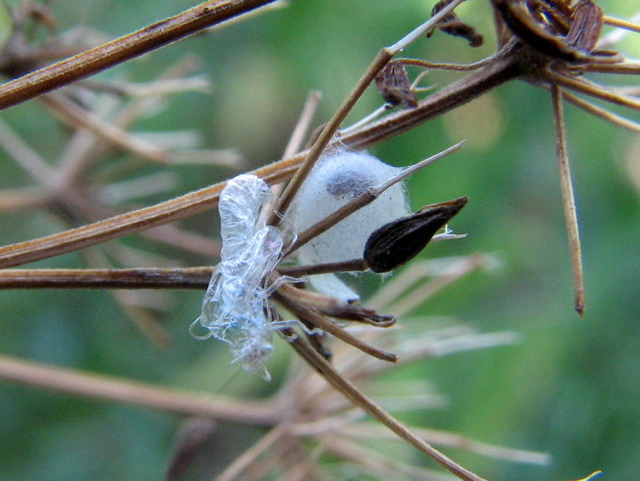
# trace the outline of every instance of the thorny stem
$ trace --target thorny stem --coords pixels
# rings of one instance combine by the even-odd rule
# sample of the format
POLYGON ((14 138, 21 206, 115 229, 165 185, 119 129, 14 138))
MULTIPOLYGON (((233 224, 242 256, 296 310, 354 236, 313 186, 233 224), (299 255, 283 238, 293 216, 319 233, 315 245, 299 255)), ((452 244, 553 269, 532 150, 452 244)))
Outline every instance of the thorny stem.
POLYGON ((574 306, 579 315, 583 317, 585 307, 583 269, 577 215, 568 156, 566 145, 566 134, 564 126, 562 99, 562 93, 560 87, 556 85, 551 85, 551 92, 554 123, 556 135, 556 150, 563 203, 563 207, 568 238, 574 289, 574 306))
POLYGON ((140 55, 196 33, 201 30, 275 1, 276 0, 210 0, 177 15, 153 24, 105 44, 26 75, 0 86, 0 110, 12 106, 124 62, 140 55))
POLYGON ((292 329, 285 329, 282 333, 285 338, 302 358, 314 368, 337 390, 341 392, 356 405, 360 407, 371 416, 386 426, 397 435, 444 468, 459 478, 465 481, 485 481, 484 479, 467 470, 434 448, 403 425, 364 394, 348 380, 342 376, 319 354, 303 339, 297 335, 292 329))

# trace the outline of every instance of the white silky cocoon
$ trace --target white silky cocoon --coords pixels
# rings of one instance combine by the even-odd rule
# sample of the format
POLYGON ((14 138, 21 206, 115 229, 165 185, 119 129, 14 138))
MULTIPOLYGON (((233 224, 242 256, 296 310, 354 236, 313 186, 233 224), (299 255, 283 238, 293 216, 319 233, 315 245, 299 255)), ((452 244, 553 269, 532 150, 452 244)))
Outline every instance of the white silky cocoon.
MULTIPOLYGON (((363 152, 347 152, 343 150, 330 153, 320 158, 299 190, 289 219, 295 232, 301 232, 320 221, 354 198, 361 194, 371 187, 379 186, 399 173, 402 169, 387 165, 375 157, 363 152)), ((368 238, 375 230, 396 219, 410 214, 404 184, 400 182, 381 194, 379 198, 341 221, 325 232, 310 241, 298 251, 298 259, 301 265, 313 265, 362 258, 365 244, 368 238)), ((356 301, 359 297, 332 274, 310 276, 310 281, 314 288, 320 292, 351 301, 356 301)))

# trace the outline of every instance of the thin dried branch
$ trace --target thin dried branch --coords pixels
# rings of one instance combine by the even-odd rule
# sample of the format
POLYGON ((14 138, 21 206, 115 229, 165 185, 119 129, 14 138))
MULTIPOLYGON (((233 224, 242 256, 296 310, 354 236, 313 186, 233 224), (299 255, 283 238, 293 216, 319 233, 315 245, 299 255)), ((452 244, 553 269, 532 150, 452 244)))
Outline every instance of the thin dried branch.
POLYGON ((125 36, 31 73, 0 86, 0 109, 7 108, 104 70, 210 27, 275 1, 276 0, 211 0, 201 4, 173 17, 158 22, 125 36))
POLYGON ((179 414, 216 418, 256 425, 272 425, 279 418, 274 412, 273 407, 264 402, 247 402, 235 400, 224 401, 219 398, 214 398, 209 394, 204 395, 191 392, 176 391, 165 388, 102 375, 88 374, 79 371, 49 366, 33 362, 24 361, 0 355, 0 378, 12 382, 95 399, 106 400, 179 414))
POLYGON ((214 269, 213 267, 196 267, 192 268, 142 268, 120 269, 36 269, 0 270, 0 289, 23 289, 66 288, 101 289, 109 288, 128 289, 206 289, 214 269))
MULTIPOLYGON (((455 433, 425 428, 416 428, 415 431, 432 443, 439 446, 467 450, 484 456, 523 463, 546 465, 552 461, 548 454, 508 448, 484 443, 455 433)), ((393 440, 393 436, 384 428, 363 423, 352 423, 337 428, 343 434, 354 439, 378 439, 393 440)))
POLYGON ((42 206, 49 198, 49 196, 43 188, 28 188, 6 189, 0 190, 0 211, 4 212, 12 210, 29 209, 42 206))
POLYGON ((320 156, 325 150, 338 130, 343 121, 367 88, 374 80, 378 74, 393 57, 411 43, 428 31, 457 6, 467 0, 455 0, 392 46, 382 48, 346 98, 339 107, 329 121, 323 128, 307 154, 304 161, 298 169, 285 190, 279 199, 273 216, 269 219, 269 223, 276 226, 280 223, 280 219, 275 213, 285 214, 298 190, 320 156))
POLYGON ((309 322, 313 326, 332 335, 344 342, 353 346, 365 353, 378 359, 389 362, 396 362, 397 358, 396 354, 388 353, 355 337, 348 332, 324 317, 310 309, 299 304, 291 292, 284 289, 281 289, 274 294, 274 298, 279 302, 287 309, 302 320, 309 322))
POLYGON ((391 456, 372 449, 366 449, 356 443, 330 435, 325 437, 323 444, 330 453, 337 457, 354 463, 372 473, 376 478, 387 479, 393 479, 399 476, 405 476, 409 479, 417 481, 451 481, 452 478, 448 475, 424 468, 415 466, 398 460, 391 456))
MULTIPOLYGON (((322 96, 321 92, 317 91, 310 91, 307 97, 299 118, 284 151, 284 159, 293 156, 302 149, 304 141, 311 127, 312 120, 322 96)), ((263 206, 258 221, 267 220, 277 212, 275 205, 276 201, 271 200, 263 206)), ((271 186, 272 199, 279 199, 284 188, 284 182, 271 186)))
POLYGON ((608 15, 604 15, 603 20, 605 24, 623 29, 634 32, 640 33, 640 25, 631 21, 614 17, 608 15))
POLYGON ((556 153, 558 164, 566 227, 567 231, 572 269, 574 290, 574 307, 580 316, 584 315, 585 304, 584 293, 584 285, 581 250, 575 200, 571 178, 568 154, 566 144, 566 134, 564 126, 564 121, 562 101, 562 92, 559 86, 551 85, 554 124, 556 136, 556 153))
POLYGON ((452 283, 462 278, 471 272, 481 268, 486 260, 486 256, 480 254, 476 254, 461 259, 453 263, 444 271, 434 278, 418 286, 411 292, 404 296, 389 307, 390 312, 398 313, 398 315, 405 315, 409 312, 425 302, 426 300, 452 283))
POLYGON ((638 62, 625 61, 620 63, 610 64, 595 64, 587 67, 588 72, 600 73, 608 73, 628 75, 636 75, 640 74, 640 63, 638 62))
POLYGON ((7 154, 26 172, 35 180, 42 185, 46 187, 53 187, 54 171, 36 151, 26 142, 0 117, 0 144, 7 154))
POLYGON ((597 106, 563 90, 562 93, 563 99, 591 114, 615 125, 624 128, 633 132, 640 133, 640 123, 631 120, 597 106))
POLYGON ((292 329, 283 330, 284 336, 300 356, 311 366, 321 373, 327 382, 370 415, 379 421, 401 438, 426 455, 445 469, 464 481, 484 481, 482 478, 462 467, 427 443, 421 438, 407 428, 365 395, 348 380, 342 376, 319 354, 306 342, 296 334, 292 329))
POLYGON ((41 101, 50 108, 53 113, 64 122, 74 128, 87 129, 99 138, 147 159, 161 163, 167 163, 167 153, 154 145, 134 136, 103 120, 84 109, 64 96, 57 93, 51 93, 41 97, 41 101))
POLYGON ((215 479, 215 481, 234 481, 245 470, 261 456, 284 436, 288 434, 287 424, 279 424, 272 429, 257 442, 238 457, 221 472, 215 479))
POLYGON ((298 278, 310 275, 314 275, 327 273, 350 272, 361 272, 366 271, 368 267, 364 259, 354 259, 354 260, 332 263, 328 263, 309 266, 288 266, 278 267, 278 272, 284 275, 298 278))
POLYGON ((640 112, 640 100, 633 97, 618 94, 606 89, 599 85, 582 78, 579 79, 566 75, 554 73, 549 77, 549 81, 556 85, 608 102, 617 105, 635 110, 640 112))

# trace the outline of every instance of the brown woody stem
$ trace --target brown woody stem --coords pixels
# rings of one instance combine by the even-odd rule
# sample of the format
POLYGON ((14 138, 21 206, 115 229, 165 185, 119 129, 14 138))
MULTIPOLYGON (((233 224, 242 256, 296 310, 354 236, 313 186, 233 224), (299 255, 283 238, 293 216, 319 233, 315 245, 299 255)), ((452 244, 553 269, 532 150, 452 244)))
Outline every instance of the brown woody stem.
POLYGON ((562 92, 559 86, 552 85, 551 90, 556 139, 556 150, 563 203, 566 228, 568 237, 574 289, 574 306, 579 315, 583 316, 585 307, 584 288, 581 249, 575 200, 567 151, 562 102, 562 92))
MULTIPOLYGON (((220 192, 226 183, 222 182, 156 205, 130 212, 65 232, 7 246, 0 248, 0 268, 11 267, 61 254, 94 245, 189 216, 216 207, 220 192)), ((339 140, 354 150, 364 149, 409 130, 424 122, 466 103, 501 84, 525 74, 527 69, 513 58, 509 50, 494 62, 453 83, 421 101, 416 108, 403 110, 345 136, 339 140)), ((304 157, 304 152, 294 157, 274 163, 251 172, 269 183, 276 183, 289 179, 304 157)))
POLYGON ((212 398, 209 392, 205 395, 197 393, 176 391, 165 388, 137 382, 127 381, 119 378, 85 373, 75 370, 47 366, 43 364, 20 360, 6 356, 0 356, 0 379, 33 387, 38 387, 90 398, 112 401, 186 415, 210 417, 258 425, 271 425, 279 419, 272 406, 263 401, 254 403, 235 400, 224 401, 212 398))
POLYGON ((210 267, 197 267, 195 268, 142 268, 120 269, 30 269, 0 270, 0 289, 67 288, 100 289, 108 288, 129 289, 156 289, 161 288, 206 289, 214 268, 210 267))
POLYGON ((270 3, 276 0, 211 0, 203 3, 173 17, 163 20, 107 43, 23 76, 0 86, 0 110, 12 106, 80 79, 84 78, 195 33, 201 30, 270 3))
POLYGON ((283 330, 283 335, 301 357, 321 374, 325 380, 371 416, 386 426, 399 437, 433 460, 448 471, 464 481, 484 481, 484 479, 467 470, 440 452, 414 433, 365 395, 353 384, 339 373, 303 339, 295 334, 292 329, 283 330))

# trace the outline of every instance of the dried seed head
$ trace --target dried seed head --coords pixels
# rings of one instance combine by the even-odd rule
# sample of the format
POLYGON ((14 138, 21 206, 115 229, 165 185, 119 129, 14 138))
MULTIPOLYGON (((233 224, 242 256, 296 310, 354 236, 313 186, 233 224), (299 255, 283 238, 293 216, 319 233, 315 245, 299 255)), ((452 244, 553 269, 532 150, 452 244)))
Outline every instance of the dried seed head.
POLYGON ((603 22, 603 14, 601 9, 590 0, 580 0, 572 4, 564 1, 547 2, 540 0, 536 0, 525 2, 521 0, 492 0, 492 4, 510 30, 524 42, 539 52, 551 58, 564 60, 570 62, 583 62, 588 58, 597 42, 603 22))

